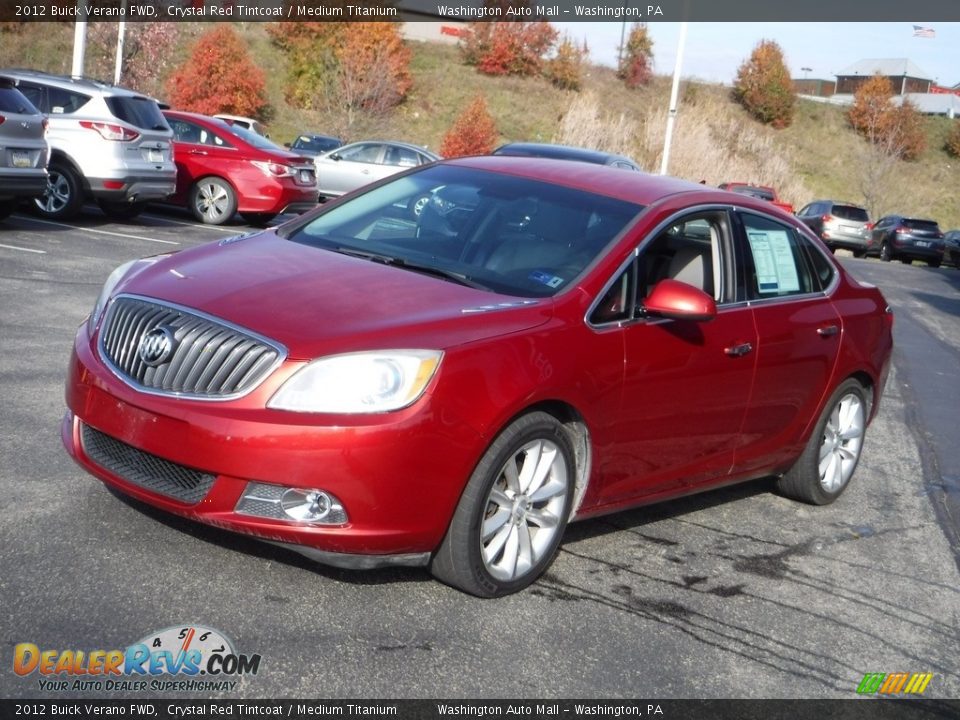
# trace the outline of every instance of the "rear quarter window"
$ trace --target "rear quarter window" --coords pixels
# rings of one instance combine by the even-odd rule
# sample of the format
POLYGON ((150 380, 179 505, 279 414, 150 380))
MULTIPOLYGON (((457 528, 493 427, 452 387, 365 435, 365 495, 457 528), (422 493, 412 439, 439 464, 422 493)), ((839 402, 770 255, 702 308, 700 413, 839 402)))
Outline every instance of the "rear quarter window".
POLYGON ((47 87, 45 102, 45 106, 40 106, 44 111, 52 115, 69 114, 75 113, 90 101, 91 96, 78 92, 55 87, 47 87))
POLYGON ((142 129, 163 130, 168 130, 169 128, 156 102, 150 98, 140 97, 113 96, 104 99, 111 113, 117 118, 131 125, 142 129))

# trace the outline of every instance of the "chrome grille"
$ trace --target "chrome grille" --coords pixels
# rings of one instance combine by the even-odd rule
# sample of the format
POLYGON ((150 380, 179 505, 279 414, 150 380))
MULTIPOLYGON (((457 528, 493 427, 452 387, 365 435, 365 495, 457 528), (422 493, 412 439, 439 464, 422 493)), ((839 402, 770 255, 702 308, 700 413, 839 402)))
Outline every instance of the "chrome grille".
POLYGON ((216 476, 169 461, 126 444, 82 423, 81 428, 81 438, 84 451, 93 462, 127 481, 152 491, 192 505, 202 501, 213 485, 216 476))
POLYGON ((133 296, 118 296, 112 303, 101 328, 99 345, 101 356, 119 376, 138 389, 164 394, 172 394, 212 400, 233 398, 252 390, 283 360, 285 350, 266 339, 216 319, 185 308, 133 296), (146 335, 160 328, 167 328, 173 338, 172 353, 160 363, 146 363, 139 350, 146 335))

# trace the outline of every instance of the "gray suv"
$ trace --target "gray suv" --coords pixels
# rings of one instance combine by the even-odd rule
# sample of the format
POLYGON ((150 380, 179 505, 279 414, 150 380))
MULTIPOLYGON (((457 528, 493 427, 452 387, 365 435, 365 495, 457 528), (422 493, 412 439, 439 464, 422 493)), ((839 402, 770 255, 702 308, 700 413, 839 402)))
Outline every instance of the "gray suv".
POLYGON ((51 149, 46 194, 35 202, 40 215, 53 219, 67 219, 77 214, 86 199, 95 200, 107 215, 123 219, 135 217, 148 201, 163 200, 175 192, 176 170, 172 155, 172 134, 155 100, 126 89, 86 79, 72 78, 28 70, 0 70, 0 74, 16 79, 20 91, 47 116, 49 123, 47 136, 51 149))
POLYGON ((46 120, 17 88, 13 79, 0 76, 0 220, 12 213, 19 200, 41 196, 47 185, 47 174, 46 169, 50 150, 45 139, 46 120))
POLYGON ((797 218, 803 222, 816 234, 820 237, 832 252, 839 248, 851 250, 856 258, 863 257, 871 248, 872 244, 868 214, 865 209, 857 205, 829 200, 818 200, 807 205, 796 213, 797 218))

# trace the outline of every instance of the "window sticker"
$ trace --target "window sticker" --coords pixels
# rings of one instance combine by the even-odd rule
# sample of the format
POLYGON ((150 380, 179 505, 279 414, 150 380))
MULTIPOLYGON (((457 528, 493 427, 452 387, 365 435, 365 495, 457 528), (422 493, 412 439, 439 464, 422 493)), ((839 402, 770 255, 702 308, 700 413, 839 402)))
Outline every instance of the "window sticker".
POLYGON ((538 282, 554 289, 559 287, 564 282, 563 278, 538 270, 533 272, 527 277, 531 280, 538 282))
POLYGON ((756 270, 758 291, 762 294, 785 293, 798 292, 800 288, 798 274, 788 236, 785 231, 773 230, 764 231, 748 229, 748 238, 753 256, 756 270))

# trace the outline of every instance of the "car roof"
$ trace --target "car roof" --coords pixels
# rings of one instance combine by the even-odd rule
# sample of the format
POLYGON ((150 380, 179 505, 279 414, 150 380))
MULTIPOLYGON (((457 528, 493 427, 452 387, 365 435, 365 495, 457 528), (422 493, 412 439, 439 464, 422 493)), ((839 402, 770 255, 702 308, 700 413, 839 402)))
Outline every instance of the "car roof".
POLYGON ((71 88, 90 91, 103 92, 119 95, 127 95, 133 97, 150 97, 121 86, 114 85, 110 83, 86 77, 72 77, 28 69, 12 68, 14 69, 0 69, 0 74, 19 80, 32 80, 58 86, 62 88, 71 88))
POLYGON ((638 172, 625 173, 620 169, 609 166, 578 161, 547 158, 500 155, 485 155, 448 160, 448 164, 492 171, 542 181, 611 197, 646 206, 668 196, 683 193, 698 193, 698 202, 714 202, 728 205, 735 201, 738 205, 769 211, 769 204, 762 201, 754 201, 747 196, 737 195, 678 178, 638 172))
POLYGON ((515 142, 503 145, 493 151, 493 155, 511 155, 537 157, 545 157, 557 159, 567 159, 598 164, 605 164, 613 160, 622 160, 637 164, 626 156, 581 147, 546 143, 515 142))
POLYGON ((410 149, 437 158, 441 157, 425 147, 405 142, 399 141, 385 140, 370 139, 355 141, 347 144, 336 150, 341 150, 352 145, 365 144, 383 144, 410 149))

